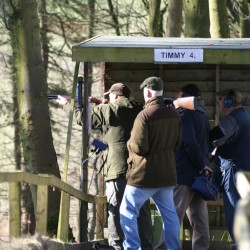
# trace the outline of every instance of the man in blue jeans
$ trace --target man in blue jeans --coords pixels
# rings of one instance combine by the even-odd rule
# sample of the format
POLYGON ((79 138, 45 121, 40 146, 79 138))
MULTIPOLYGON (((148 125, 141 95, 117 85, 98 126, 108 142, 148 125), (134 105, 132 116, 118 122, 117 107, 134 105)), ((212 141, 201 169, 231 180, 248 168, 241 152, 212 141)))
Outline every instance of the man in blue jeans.
POLYGON ((214 141, 214 145, 217 149, 215 155, 216 178, 218 183, 221 187, 223 193, 225 218, 227 227, 234 244, 232 249, 237 249, 234 238, 233 227, 235 211, 236 205, 240 197, 236 187, 236 182, 235 175, 237 171, 250 171, 250 155, 249 151, 250 145, 250 113, 241 106, 242 95, 236 88, 219 92, 219 104, 220 110, 224 116, 222 120, 219 122, 218 126, 225 135, 224 137, 218 140, 214 141))
POLYGON ((136 118, 132 129, 130 138, 127 144, 129 151, 127 178, 127 183, 120 209, 120 220, 123 231, 125 235, 125 240, 123 244, 125 250, 138 250, 141 246, 138 231, 137 220, 141 206, 151 197, 162 216, 165 233, 165 242, 169 250, 180 250, 179 235, 180 227, 173 199, 173 189, 176 184, 176 174, 174 152, 175 149, 180 146, 181 140, 181 118, 173 106, 165 106, 163 96, 163 81, 158 77, 149 77, 139 86, 143 90, 145 102, 144 110, 139 113, 136 118))

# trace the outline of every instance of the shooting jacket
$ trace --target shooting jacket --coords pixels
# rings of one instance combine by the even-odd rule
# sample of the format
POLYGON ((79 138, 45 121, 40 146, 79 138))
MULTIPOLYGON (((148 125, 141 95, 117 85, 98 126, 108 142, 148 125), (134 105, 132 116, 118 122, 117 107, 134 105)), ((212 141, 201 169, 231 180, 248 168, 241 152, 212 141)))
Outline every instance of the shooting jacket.
POLYGON ((172 186, 176 184, 176 171, 174 150, 180 146, 182 138, 181 127, 181 119, 177 111, 172 107, 167 107, 163 101, 163 97, 153 97, 146 104, 144 110, 139 113, 134 123, 130 138, 128 142, 129 156, 128 162, 129 166, 127 174, 127 181, 129 185, 140 187, 156 188, 172 186))
POLYGON ((222 145, 218 146, 216 153, 216 162, 219 166, 221 161, 223 159, 234 164, 234 170, 250 171, 250 155, 249 151, 250 145, 250 113, 244 107, 239 107, 233 111, 223 118, 219 125, 224 132, 227 138, 222 145))
MULTIPOLYGON (((138 113, 142 110, 143 106, 139 103, 129 99, 123 96, 122 96, 113 103, 105 104, 101 104, 93 108, 92 113, 92 129, 101 131, 103 135, 103 139, 108 145, 108 150, 104 151, 104 158, 105 162, 104 167, 104 173, 105 181, 107 181, 115 179, 122 175, 125 176, 127 170, 127 166, 128 152, 126 144, 130 136, 130 133, 135 119, 138 113)), ((82 125, 82 113, 81 109, 76 108, 75 111, 76 120, 79 125, 82 125)))
POLYGON ((179 110, 182 120, 182 139, 183 137, 182 143, 180 147, 176 152, 175 156, 176 160, 177 176, 177 180, 178 184, 183 185, 191 186, 196 176, 198 176, 200 171, 206 166, 210 166, 209 159, 209 136, 210 126, 209 121, 205 114, 205 106, 202 112, 202 109, 198 110, 193 110, 181 109, 179 110))

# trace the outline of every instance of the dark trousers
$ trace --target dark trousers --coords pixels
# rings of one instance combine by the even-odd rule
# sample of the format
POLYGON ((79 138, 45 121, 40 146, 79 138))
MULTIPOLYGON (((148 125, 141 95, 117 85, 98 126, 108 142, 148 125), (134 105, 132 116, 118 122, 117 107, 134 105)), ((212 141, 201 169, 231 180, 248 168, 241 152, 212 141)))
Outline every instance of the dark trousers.
MULTIPOLYGON (((124 235, 120 223, 120 215, 119 210, 120 206, 123 196, 126 185, 126 179, 124 175, 119 178, 106 182, 106 193, 108 201, 108 237, 109 245, 113 246, 117 250, 123 250, 123 245, 124 235)), ((153 229, 152 225, 150 208, 150 204, 149 200, 141 207, 138 219, 138 226, 141 243, 142 250, 153 250, 152 242, 153 244, 153 229)))

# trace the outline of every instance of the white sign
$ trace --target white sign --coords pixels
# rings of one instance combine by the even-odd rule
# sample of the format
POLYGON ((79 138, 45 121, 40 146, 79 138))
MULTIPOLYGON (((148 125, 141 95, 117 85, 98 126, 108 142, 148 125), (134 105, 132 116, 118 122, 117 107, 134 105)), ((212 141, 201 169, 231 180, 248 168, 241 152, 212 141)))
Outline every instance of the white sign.
POLYGON ((180 63, 186 63, 199 62, 203 62, 203 49, 154 49, 154 59, 155 63, 180 63))

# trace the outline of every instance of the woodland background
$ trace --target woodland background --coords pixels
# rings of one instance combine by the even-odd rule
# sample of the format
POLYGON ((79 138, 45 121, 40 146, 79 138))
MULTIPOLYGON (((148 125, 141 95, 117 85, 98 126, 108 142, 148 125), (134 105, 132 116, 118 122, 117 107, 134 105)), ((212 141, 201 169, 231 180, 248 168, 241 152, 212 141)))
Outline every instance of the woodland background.
MULTIPOLYGON (((47 94, 67 94, 71 92, 74 69, 74 64, 71 59, 71 46, 97 35, 137 36, 202 37, 222 38, 237 37, 250 37, 250 0, 97 0, 0 0, 0 74, 1 78, 0 91, 0 161, 1 171, 12 170, 23 170, 35 173, 49 173, 60 177, 63 171, 65 147, 68 117, 62 109, 54 102, 47 99, 47 94)), ((73 124, 68 177, 68 182, 79 189, 79 184, 81 157, 81 128, 73 124)), ((35 191, 32 187, 22 184, 22 234, 33 234, 35 229, 35 219, 32 199, 35 199, 35 191)), ((0 184, 0 240, 8 240, 8 231, 7 222, 8 218, 7 191, 7 184, 0 184)), ((49 213, 51 217, 49 225, 52 236, 54 233, 60 197, 56 191, 51 190, 49 213)), ((99 92, 99 65, 92 64, 91 69, 92 95, 101 98, 103 90, 99 92)), ((78 202, 73 200, 70 223, 75 238, 79 240, 78 209, 78 202)), ((94 195, 97 191, 95 171, 89 171, 89 192, 94 195)), ((90 207, 88 234, 84 237, 90 239, 94 237, 92 230, 91 211, 90 207)), ((90 169, 95 170, 95 162, 89 162, 90 169)))

